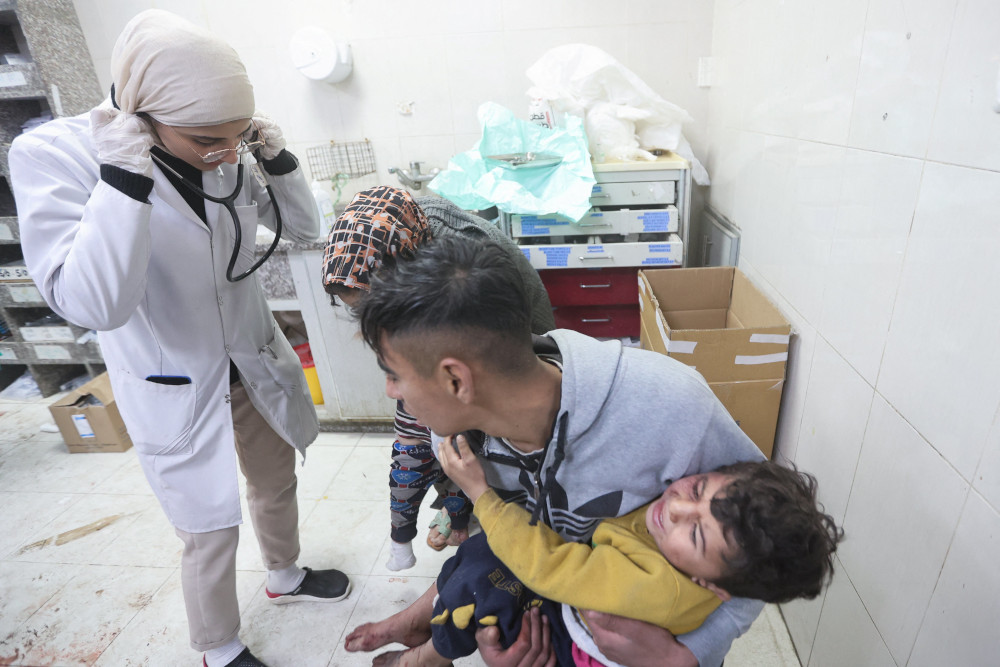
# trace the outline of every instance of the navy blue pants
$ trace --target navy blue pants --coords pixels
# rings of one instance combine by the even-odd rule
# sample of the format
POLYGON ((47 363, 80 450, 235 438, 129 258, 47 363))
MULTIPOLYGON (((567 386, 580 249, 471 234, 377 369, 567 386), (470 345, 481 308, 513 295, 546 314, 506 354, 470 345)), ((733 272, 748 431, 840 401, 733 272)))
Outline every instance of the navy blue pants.
POLYGON ((485 533, 478 533, 461 544, 453 557, 446 561, 437 580, 438 598, 434 607, 434 615, 438 616, 447 609, 450 616, 444 625, 432 625, 432 640, 435 650, 444 657, 452 660, 474 654, 477 649, 475 633, 480 626, 479 620, 488 616, 496 616, 501 638, 501 645, 506 648, 516 640, 521 626, 523 613, 533 606, 539 606, 541 613, 548 617, 551 630, 551 641, 556 653, 559 665, 573 666, 571 651, 572 642, 563 623, 559 603, 539 597, 520 582, 489 548, 485 533), (476 605, 472 619, 463 630, 453 623, 454 611, 470 604, 476 605))

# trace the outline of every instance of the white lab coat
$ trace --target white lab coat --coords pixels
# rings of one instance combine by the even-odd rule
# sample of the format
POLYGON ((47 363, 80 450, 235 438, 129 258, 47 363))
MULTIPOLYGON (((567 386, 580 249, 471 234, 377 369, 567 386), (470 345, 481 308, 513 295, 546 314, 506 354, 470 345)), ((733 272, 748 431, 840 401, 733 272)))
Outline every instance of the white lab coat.
MULTIPOLYGON (((51 309, 69 321, 96 330, 119 409, 151 486, 173 525, 187 532, 207 532, 241 523, 233 426, 229 398, 229 361, 234 361, 253 404, 281 437, 302 452, 318 433, 317 417, 298 357, 276 325, 255 274, 234 284, 224 277, 233 246, 233 220, 222 205, 206 202, 207 227, 156 166, 150 203, 138 202, 100 180, 98 160, 91 144, 88 114, 51 122, 15 140, 8 155, 25 260, 32 277, 51 309), (166 385, 145 380, 152 375, 190 377, 190 384, 166 385)), ((320 233, 318 214, 300 168, 284 176, 266 176, 279 202, 285 239, 312 242, 320 233)), ((274 230, 273 208, 266 192, 245 169, 240 211, 244 251, 234 271, 236 276, 251 265, 258 221, 274 230)), ((204 190, 213 195, 229 195, 236 181, 236 165, 225 164, 204 176, 204 190)))

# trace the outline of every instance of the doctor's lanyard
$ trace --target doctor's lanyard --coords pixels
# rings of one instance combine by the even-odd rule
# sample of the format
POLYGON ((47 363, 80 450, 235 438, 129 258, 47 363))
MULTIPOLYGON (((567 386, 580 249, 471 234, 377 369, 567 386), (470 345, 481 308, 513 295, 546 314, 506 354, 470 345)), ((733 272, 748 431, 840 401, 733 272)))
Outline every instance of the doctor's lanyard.
POLYGON ((236 198, 241 191, 244 174, 244 165, 241 160, 237 166, 237 178, 233 192, 227 197, 216 197, 208 194, 200 187, 189 181, 154 154, 150 155, 161 166, 166 169, 179 179, 181 183, 197 195, 208 201, 221 205, 229 212, 234 224, 235 239, 233 251, 227 267, 226 277, 229 282, 237 282, 249 276, 254 272, 270 257, 280 240, 282 228, 282 223, 279 207, 271 187, 267 182, 257 162, 250 166, 251 171, 258 182, 265 188, 274 208, 275 218, 275 238, 263 256, 247 270, 234 278, 232 273, 236 263, 242 243, 242 231, 235 205, 236 198))

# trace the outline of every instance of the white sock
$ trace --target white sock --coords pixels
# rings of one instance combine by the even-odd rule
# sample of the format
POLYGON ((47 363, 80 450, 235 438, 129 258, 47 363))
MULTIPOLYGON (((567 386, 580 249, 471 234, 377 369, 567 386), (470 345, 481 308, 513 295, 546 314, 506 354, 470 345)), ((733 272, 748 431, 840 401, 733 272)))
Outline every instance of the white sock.
POLYGON ((411 542, 400 543, 390 540, 390 555, 385 567, 392 571, 397 571, 411 568, 415 565, 416 561, 411 542))
POLYGON ((220 647, 207 651, 204 655, 205 661, 208 667, 224 667, 231 662, 246 648, 244 644, 238 636, 228 643, 220 647))
POLYGON ((306 572, 295 564, 280 570, 269 570, 267 574, 266 587, 271 593, 280 594, 290 593, 296 589, 304 579, 306 572))

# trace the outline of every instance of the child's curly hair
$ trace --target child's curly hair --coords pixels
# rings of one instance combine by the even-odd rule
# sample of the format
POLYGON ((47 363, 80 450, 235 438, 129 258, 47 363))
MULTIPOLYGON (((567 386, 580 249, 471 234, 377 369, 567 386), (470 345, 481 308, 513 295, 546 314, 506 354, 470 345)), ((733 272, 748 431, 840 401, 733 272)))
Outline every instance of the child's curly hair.
POLYGON ((714 471, 730 476, 733 480, 711 500, 711 512, 720 522, 728 540, 737 545, 737 553, 727 559, 728 572, 713 583, 733 595, 773 602, 786 602, 796 598, 814 599, 833 575, 833 555, 844 534, 832 517, 822 512, 816 496, 817 485, 815 476, 773 463, 752 463, 746 462, 721 467, 714 471))

